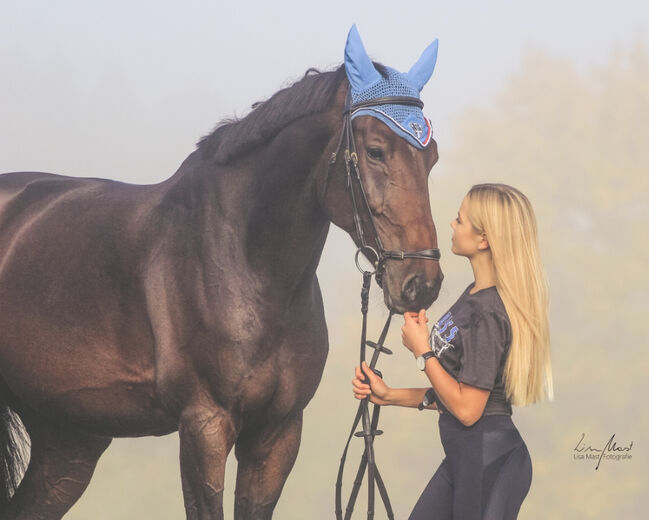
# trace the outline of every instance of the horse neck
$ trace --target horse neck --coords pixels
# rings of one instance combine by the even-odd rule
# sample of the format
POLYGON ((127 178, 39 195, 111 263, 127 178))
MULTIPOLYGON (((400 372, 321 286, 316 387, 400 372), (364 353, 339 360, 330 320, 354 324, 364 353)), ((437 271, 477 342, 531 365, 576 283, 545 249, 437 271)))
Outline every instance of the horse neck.
POLYGON ((319 182, 325 149, 334 135, 325 122, 326 116, 312 116, 294 123, 279 134, 265 150, 261 150, 254 161, 258 166, 251 171, 251 183, 256 187, 250 201, 247 225, 246 249, 250 265, 258 272, 265 272, 277 285, 297 287, 301 284, 310 284, 314 276, 327 235, 329 223, 321 209, 317 197, 316 183, 319 182))
POLYGON ((240 269, 247 266, 261 287, 279 301, 293 298, 302 290, 310 290, 330 224, 317 201, 316 186, 322 166, 325 149, 333 138, 334 131, 330 124, 331 117, 325 113, 302 118, 288 126, 267 144, 227 165, 215 165, 212 159, 202 157, 199 150, 189 156, 168 184, 167 200, 182 200, 186 211, 191 213, 193 233, 200 237, 200 257, 207 259, 236 259, 236 266, 240 269))

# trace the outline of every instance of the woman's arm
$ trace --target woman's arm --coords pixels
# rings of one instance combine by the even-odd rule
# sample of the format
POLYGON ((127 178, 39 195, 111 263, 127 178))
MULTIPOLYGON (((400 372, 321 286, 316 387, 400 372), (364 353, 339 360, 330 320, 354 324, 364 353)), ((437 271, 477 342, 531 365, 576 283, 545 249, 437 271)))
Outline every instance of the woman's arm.
POLYGON ((487 402, 490 392, 473 386, 458 382, 443 367, 436 358, 432 358, 426 361, 425 372, 432 385, 434 390, 444 406, 461 422, 466 426, 471 426, 481 417, 487 402))
MULTIPOLYGON (((352 381, 354 396, 358 399, 363 399, 368 397, 372 403, 385 406, 397 406, 417 408, 423 401, 427 388, 392 388, 385 384, 381 378, 368 368, 367 363, 363 363, 363 369, 368 376, 369 380, 369 384, 363 382, 365 378, 363 373, 358 365, 356 368, 356 378, 352 381)), ((434 402, 425 409, 438 409, 434 402)))
MULTIPOLYGON (((392 405, 406 407, 417 408, 422 402, 428 388, 393 388, 388 395, 386 402, 387 405, 392 405)), ((437 406, 435 402, 424 408, 438 410, 437 406)))
MULTIPOLYGON (((479 388, 459 382, 448 373, 435 357, 426 360, 425 372, 442 404, 464 425, 471 426, 482 416, 490 391, 479 388)), ((409 313, 404 313, 405 324, 402 328, 402 337, 403 343, 413 354, 416 358, 430 350, 428 342, 428 330, 426 323, 425 311, 421 310, 419 314, 409 313)))

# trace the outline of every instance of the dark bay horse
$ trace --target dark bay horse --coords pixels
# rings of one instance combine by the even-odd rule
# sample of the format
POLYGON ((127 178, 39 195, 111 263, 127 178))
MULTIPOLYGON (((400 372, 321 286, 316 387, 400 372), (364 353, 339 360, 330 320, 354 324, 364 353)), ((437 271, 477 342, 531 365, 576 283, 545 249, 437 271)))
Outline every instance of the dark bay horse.
MULTIPOLYGON (((85 490, 99 457, 114 437, 158 435, 179 431, 182 483, 187 519, 221 519, 225 460, 233 446, 238 460, 235 514, 236 519, 269 519, 299 449, 303 410, 319 385, 328 351, 327 331, 316 271, 331 221, 355 237, 352 208, 343 162, 328 166, 341 132, 341 117, 349 84, 343 67, 331 72, 312 73, 255 107, 244 119, 224 123, 200 142, 171 178, 157 185, 138 186, 107 180, 27 172, 0 175, 0 519, 4 520, 60 519, 85 490), (31 456, 22 480, 18 416, 31 442, 31 456)), ((381 240, 388 249, 417 250, 437 247, 426 179, 438 156, 435 141, 419 151, 374 117, 363 116, 353 122, 360 169, 381 240)), ((438 263, 411 259, 387 264, 382 283, 386 303, 397 312, 428 307, 437 296, 442 278, 438 263)), ((367 215, 361 216, 366 230, 370 229, 367 215)))

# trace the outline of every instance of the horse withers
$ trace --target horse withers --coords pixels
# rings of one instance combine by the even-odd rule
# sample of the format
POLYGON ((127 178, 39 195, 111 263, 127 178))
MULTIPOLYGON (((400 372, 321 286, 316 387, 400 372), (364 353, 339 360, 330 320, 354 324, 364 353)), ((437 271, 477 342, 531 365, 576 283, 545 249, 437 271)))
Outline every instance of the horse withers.
MULTIPOLYGON (((162 435, 179 430, 182 485, 187 519, 221 519, 225 461, 233 446, 238 460, 235 507, 236 519, 269 519, 299 450, 303 411, 319 384, 328 351, 327 331, 316 270, 331 221, 347 231, 360 247, 351 194, 360 189, 349 180, 346 160, 331 160, 339 146, 346 103, 382 84, 388 95, 404 97, 403 91, 391 92, 397 80, 419 92, 435 65, 427 52, 406 75, 370 62, 354 27, 347 41, 345 65, 332 72, 310 74, 254 108, 246 118, 223 124, 202 140, 171 178, 157 185, 139 186, 112 181, 27 172, 0 175, 0 520, 60 519, 84 492, 100 456, 114 437, 162 435), (21 464, 25 462, 21 431, 29 436, 31 455, 23 476, 21 464)), ((389 106, 352 113, 354 154, 369 209, 356 214, 371 250, 428 250, 438 247, 427 190, 427 175, 437 159, 436 141, 423 135, 420 108, 406 107, 405 120, 392 116, 389 106)), ((437 296, 442 278, 439 264, 420 257, 384 262, 381 281, 387 305, 396 313, 429 306, 437 296)))

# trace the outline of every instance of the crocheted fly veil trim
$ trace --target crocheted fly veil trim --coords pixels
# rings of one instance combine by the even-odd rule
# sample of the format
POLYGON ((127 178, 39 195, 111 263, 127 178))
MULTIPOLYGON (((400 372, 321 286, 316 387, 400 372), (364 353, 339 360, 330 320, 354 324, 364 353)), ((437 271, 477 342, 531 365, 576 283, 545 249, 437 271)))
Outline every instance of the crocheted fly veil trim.
MULTIPOLYGON (((405 96, 420 99, 420 92, 433 73, 437 58, 438 40, 434 41, 425 51, 408 73, 402 73, 392 68, 387 67, 387 77, 383 77, 375 68, 365 50, 356 26, 353 25, 349 33, 345 49, 345 67, 350 84, 352 104, 390 96, 405 96)), ((384 122, 391 130, 417 148, 422 149, 428 145, 432 136, 432 126, 419 107, 399 104, 390 104, 361 108, 352 112, 351 119, 363 115, 372 116, 384 122)))

